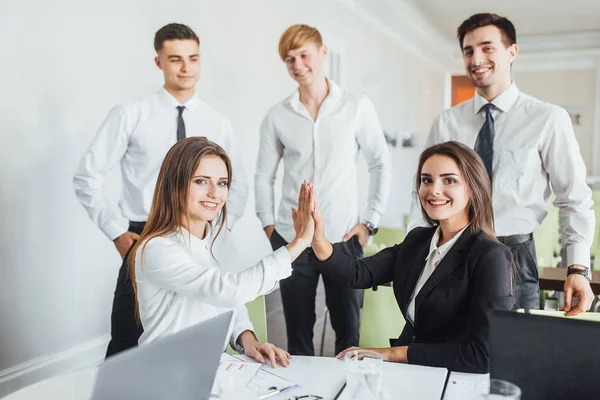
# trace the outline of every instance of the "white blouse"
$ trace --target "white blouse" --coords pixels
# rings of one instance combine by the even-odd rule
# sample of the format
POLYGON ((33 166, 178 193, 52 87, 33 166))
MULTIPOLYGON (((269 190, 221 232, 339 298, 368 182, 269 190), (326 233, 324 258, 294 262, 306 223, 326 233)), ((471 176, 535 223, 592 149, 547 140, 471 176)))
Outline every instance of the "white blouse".
POLYGON ((288 251, 284 248, 279 249, 255 265, 243 270, 239 262, 231 263, 225 262, 219 254, 230 254, 227 258, 232 259, 231 253, 235 251, 232 241, 226 238, 230 235, 225 229, 219 234, 213 248, 217 261, 211 254, 212 234, 201 240, 182 228, 180 232, 166 236, 151 239, 138 248, 135 261, 135 268, 140 318, 144 331, 139 340, 139 345, 182 330, 230 310, 235 309, 233 325, 230 329, 230 344, 235 348, 237 338, 244 331, 253 329, 244 304, 259 296, 267 294, 274 290, 278 281, 291 275, 291 261, 288 251))
POLYGON ((438 226, 431 240, 429 253, 426 259, 426 264, 417 282, 408 307, 406 315, 411 324, 415 325, 415 300, 418 294, 424 285, 433 273, 435 269, 469 225, 460 231, 449 241, 438 247, 439 237, 440 239, 441 228, 438 226))

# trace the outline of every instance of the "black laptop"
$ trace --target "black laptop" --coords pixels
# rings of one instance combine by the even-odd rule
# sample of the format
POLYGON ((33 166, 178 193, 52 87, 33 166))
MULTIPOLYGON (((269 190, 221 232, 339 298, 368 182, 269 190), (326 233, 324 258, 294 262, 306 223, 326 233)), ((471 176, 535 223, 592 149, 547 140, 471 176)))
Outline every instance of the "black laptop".
POLYGON ((490 318, 491 378, 507 380, 519 386, 522 391, 522 400, 579 399, 600 399, 600 322, 589 321, 528 314, 504 311, 491 311, 490 318))

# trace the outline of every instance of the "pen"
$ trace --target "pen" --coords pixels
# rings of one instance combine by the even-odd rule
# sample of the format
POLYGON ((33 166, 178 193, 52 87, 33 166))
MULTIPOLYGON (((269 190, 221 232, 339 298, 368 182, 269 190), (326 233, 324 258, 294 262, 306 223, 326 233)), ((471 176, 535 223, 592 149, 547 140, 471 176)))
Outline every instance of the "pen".
POLYGON ((269 387, 268 392, 267 392, 257 398, 260 400, 262 400, 280 393, 283 392, 280 390, 276 388, 278 387, 269 387))
POLYGON ((340 396, 345 388, 347 383, 345 381, 344 383, 336 395, 333 400, 337 400, 340 396))

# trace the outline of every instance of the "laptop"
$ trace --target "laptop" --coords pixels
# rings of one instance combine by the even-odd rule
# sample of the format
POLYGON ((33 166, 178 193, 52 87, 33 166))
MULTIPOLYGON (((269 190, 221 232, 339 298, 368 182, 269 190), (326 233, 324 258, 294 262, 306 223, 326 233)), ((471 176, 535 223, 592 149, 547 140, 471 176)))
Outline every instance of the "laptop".
POLYGON ((221 356, 228 341, 228 335, 232 320, 233 312, 229 311, 202 323, 111 357, 100 366, 92 398, 94 400, 162 400, 167 399, 196 400, 205 400, 210 398, 211 390, 221 356))
POLYGON ((522 400, 539 399, 591 399, 600 397, 600 323, 589 321, 494 310, 490 315, 491 378, 507 380, 519 386, 522 391, 522 400))

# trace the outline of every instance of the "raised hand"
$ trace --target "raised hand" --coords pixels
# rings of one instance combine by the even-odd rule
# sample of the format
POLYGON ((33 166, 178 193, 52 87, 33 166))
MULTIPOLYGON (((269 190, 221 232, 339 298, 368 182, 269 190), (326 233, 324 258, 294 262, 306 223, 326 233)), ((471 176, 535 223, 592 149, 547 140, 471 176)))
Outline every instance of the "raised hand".
POLYGON ((315 225, 315 227, 312 244, 310 245, 317 246, 323 242, 327 241, 324 230, 324 226, 323 217, 320 210, 316 197, 312 183, 309 183, 309 188, 310 192, 313 197, 314 201, 314 205, 313 218, 315 225))
POLYGON ((315 229, 315 224, 313 219, 314 201, 314 192, 310 188, 309 184, 305 180, 300 189, 298 203, 298 209, 292 207, 292 217, 296 234, 296 238, 302 241, 308 247, 312 241, 315 229))
POLYGON ((290 255, 291 260, 294 261, 306 248, 310 246, 314 235, 315 224, 313 219, 314 201, 314 193, 311 194, 308 183, 304 181, 300 189, 298 201, 298 209, 292 207, 292 217, 296 234, 295 238, 287 245, 285 246, 290 255))

